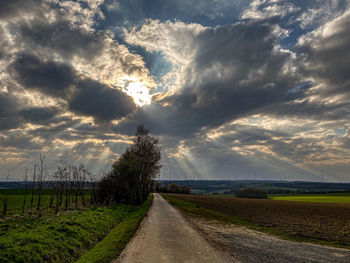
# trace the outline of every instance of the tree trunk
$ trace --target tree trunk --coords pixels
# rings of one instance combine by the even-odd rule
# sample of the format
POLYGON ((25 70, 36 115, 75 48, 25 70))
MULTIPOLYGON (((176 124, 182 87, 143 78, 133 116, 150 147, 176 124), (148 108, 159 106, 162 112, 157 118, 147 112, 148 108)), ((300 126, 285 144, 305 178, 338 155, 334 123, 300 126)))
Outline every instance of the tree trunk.
POLYGON ((34 172, 33 177, 32 188, 31 201, 30 206, 32 210, 33 207, 34 195, 35 187, 36 171, 36 163, 34 166, 34 172))

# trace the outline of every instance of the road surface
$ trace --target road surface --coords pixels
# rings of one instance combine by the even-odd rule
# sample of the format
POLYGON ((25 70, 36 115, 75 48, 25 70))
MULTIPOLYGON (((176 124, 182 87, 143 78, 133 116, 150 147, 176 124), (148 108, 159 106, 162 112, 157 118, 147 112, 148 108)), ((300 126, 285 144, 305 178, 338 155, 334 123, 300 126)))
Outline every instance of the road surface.
POLYGON ((137 233, 119 257, 115 262, 122 263, 185 263, 218 263, 235 262, 221 252, 212 247, 182 215, 158 194, 154 194, 153 204, 147 216, 143 221, 137 233))

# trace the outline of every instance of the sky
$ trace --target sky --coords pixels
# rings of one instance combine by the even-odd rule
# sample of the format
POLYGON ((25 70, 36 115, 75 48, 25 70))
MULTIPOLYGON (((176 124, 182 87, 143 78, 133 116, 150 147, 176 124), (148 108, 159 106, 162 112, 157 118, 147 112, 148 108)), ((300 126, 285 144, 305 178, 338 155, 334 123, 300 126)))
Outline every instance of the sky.
POLYGON ((64 161, 82 163, 95 174, 101 169, 108 170, 132 141, 137 126, 142 124, 158 138, 162 149, 162 164, 161 179, 254 179, 350 182, 350 0, 344 0, 200 0, 91 0, 79 1, 35 0, 0 0, 0 178, 21 179, 25 168, 31 169, 41 153, 46 156, 48 170, 54 170, 57 163, 64 161))

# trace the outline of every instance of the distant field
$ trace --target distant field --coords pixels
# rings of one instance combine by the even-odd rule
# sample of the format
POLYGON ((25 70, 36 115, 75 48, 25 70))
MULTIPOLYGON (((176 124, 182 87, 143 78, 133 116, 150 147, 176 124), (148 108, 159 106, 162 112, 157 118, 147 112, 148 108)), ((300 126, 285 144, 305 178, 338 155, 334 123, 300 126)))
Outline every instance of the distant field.
MULTIPOLYGON (((310 202, 315 202, 336 203, 350 203, 350 193, 327 193, 323 194, 269 194, 269 199, 287 201, 291 201, 310 202)), ((235 195, 233 194, 222 194, 220 195, 214 195, 212 196, 233 197, 234 199, 235 195)))
MULTIPOLYGON (((1 214, 3 210, 3 206, 2 202, 3 198, 7 197, 8 199, 8 207, 7 214, 12 214, 17 213, 22 211, 23 202, 24 198, 24 195, 9 195, 5 196, 0 194, 0 212, 1 214)), ((49 206, 50 195, 43 195, 42 198, 42 203, 41 207, 46 208, 49 206)), ((30 209, 30 204, 31 196, 28 196, 26 202, 26 209, 30 209)), ((33 207, 35 208, 38 202, 37 200, 37 196, 35 196, 33 200, 33 207)))
POLYGON ((209 218, 210 219, 216 219, 244 225, 249 227, 296 240, 303 240, 347 247, 350 247, 350 204, 330 203, 292 202, 288 202, 277 200, 259 200, 234 198, 218 196, 167 194, 167 199, 186 212, 209 218))
POLYGON ((269 195, 269 199, 270 198, 274 200, 293 201, 310 202, 315 202, 336 203, 350 203, 350 193, 330 193, 328 194, 313 194, 293 195, 269 195))
MULTIPOLYGON (((24 189, 0 189, 0 216, 1 216, 3 209, 3 199, 6 198, 8 199, 8 203, 7 214, 8 215, 19 213, 23 212, 22 211, 24 196, 24 189)), ((41 208, 45 209, 49 207, 50 200, 51 196, 51 191, 53 190, 47 189, 43 189, 43 194, 41 202, 41 208)), ((26 210, 30 209, 31 207, 31 191, 28 191, 26 199, 26 210)), ((38 196, 36 191, 33 197, 33 208, 36 208, 38 201, 38 196)), ((85 195, 87 201, 90 196, 90 193, 87 189, 85 195)), ((54 205, 56 200, 54 198, 54 205)))

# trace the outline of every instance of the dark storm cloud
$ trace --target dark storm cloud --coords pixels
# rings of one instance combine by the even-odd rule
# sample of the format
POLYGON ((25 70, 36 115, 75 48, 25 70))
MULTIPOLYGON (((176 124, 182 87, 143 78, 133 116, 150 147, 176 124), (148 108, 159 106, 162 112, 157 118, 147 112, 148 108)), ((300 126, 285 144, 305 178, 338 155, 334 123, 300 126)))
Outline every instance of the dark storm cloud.
MULTIPOLYGON (((72 67, 66 64, 52 61, 43 61, 32 55, 23 54, 16 59, 10 66, 10 70, 14 78, 25 87, 34 89, 53 97, 60 97, 67 101, 69 110, 87 116, 92 116, 100 121, 107 121, 123 117, 127 115, 137 108, 131 98, 122 92, 90 79, 84 79, 76 73, 72 67)), ((30 120, 35 121, 35 117, 29 115, 35 113, 39 113, 32 110, 31 112, 24 111, 20 114, 30 120)), ((49 112, 42 112, 42 117, 46 116, 49 112)))
POLYGON ((50 119, 51 121, 53 117, 58 113, 58 109, 53 107, 34 107, 30 108, 24 109, 19 112, 20 117, 21 116, 32 123, 42 123, 40 122, 50 119))
POLYGON ((66 58, 70 58, 73 56, 82 56, 87 59, 90 60, 99 55, 103 47, 103 35, 96 33, 87 33, 76 27, 75 28, 70 25, 68 21, 60 21, 49 24, 39 18, 29 23, 24 23, 20 25, 20 33, 22 38, 33 48, 50 48, 50 52, 54 51, 58 52, 66 58))
POLYGON ((301 38, 297 47, 297 51, 300 53, 301 67, 305 75, 314 77, 318 81, 325 82, 326 87, 322 91, 326 96, 339 94, 346 95, 349 100, 350 75, 349 73, 350 55, 349 51, 350 43, 350 12, 346 11, 345 13, 331 22, 325 25, 315 32, 309 34, 301 38))
POLYGON ((268 105, 287 100, 287 91, 295 86, 298 81, 292 73, 283 71, 284 66, 289 63, 290 53, 278 51, 279 28, 275 25, 265 23, 247 22, 223 27, 209 28, 202 31, 193 41, 196 52, 194 60, 186 70, 184 88, 173 95, 164 98, 160 101, 154 102, 152 106, 141 109, 134 115, 134 119, 128 119, 117 125, 116 129, 124 130, 142 121, 159 131, 169 134, 187 137, 192 136, 195 132, 204 127, 215 127, 225 122, 251 113, 268 105))
POLYGON ((20 125, 20 121, 17 116, 17 113, 19 106, 16 100, 16 97, 8 93, 2 94, 4 93, 0 93, 0 130, 5 130, 9 129, 16 128, 20 125))
POLYGON ((120 118, 125 116, 137 109, 131 97, 128 96, 124 93, 116 89, 112 89, 107 86, 91 80, 84 80, 79 82, 77 86, 78 90, 73 96, 69 103, 69 108, 73 111, 84 115, 96 117, 95 118, 100 121, 107 121, 120 118))
POLYGON ((32 123, 45 125, 54 124, 57 120, 56 116, 59 112, 58 108, 52 107, 31 107, 18 100, 18 92, 23 92, 12 87, 8 89, 8 93, 0 93, 0 130, 6 130, 20 127, 27 122, 32 123))
POLYGON ((10 94, 6 93, 0 93, 0 116, 2 117, 9 114, 13 111, 14 111, 18 108, 18 104, 16 102, 15 97, 10 94))
POLYGON ((75 76, 74 70, 68 65, 64 63, 60 63, 51 61, 44 61, 32 55, 26 54, 21 54, 10 66, 10 71, 15 79, 26 88, 31 88, 42 92, 48 95, 58 97, 64 98, 68 96, 71 86, 69 86, 73 83, 75 76))
POLYGON ((0 19, 4 19, 12 17, 18 13, 19 12, 32 7, 33 4, 38 4, 33 2, 29 0, 1 0, 0 3, 0 19))

